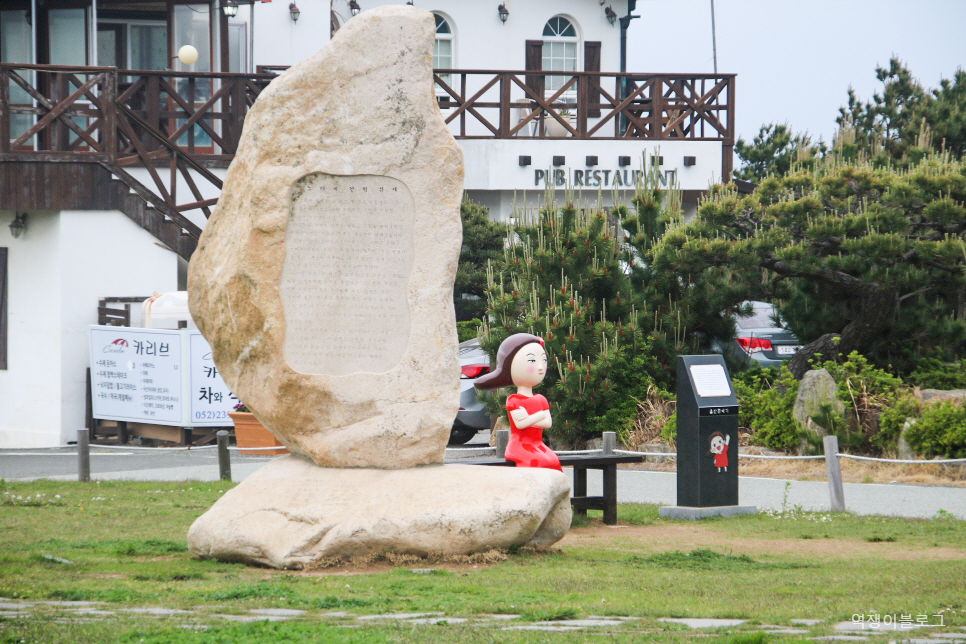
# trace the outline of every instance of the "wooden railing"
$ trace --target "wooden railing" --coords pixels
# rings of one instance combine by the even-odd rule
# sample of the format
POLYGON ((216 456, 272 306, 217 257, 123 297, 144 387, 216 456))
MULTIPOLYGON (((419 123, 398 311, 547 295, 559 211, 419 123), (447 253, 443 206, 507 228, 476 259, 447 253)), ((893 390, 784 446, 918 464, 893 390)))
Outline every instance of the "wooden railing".
POLYGON ((75 67, 28 65, 0 65, 0 161, 93 162, 104 166, 162 214, 180 226, 185 233, 197 239, 201 228, 184 215, 185 211, 200 210, 207 217, 218 196, 205 198, 204 183, 209 185, 208 193, 219 194, 223 183, 209 168, 228 165, 238 147, 244 118, 259 93, 275 76, 271 74, 229 74, 134 71, 103 67, 75 67), (143 167, 150 178, 147 187, 129 173, 130 166, 143 167))
MULTIPOLYGON (((207 217, 218 198, 206 197, 199 184, 209 183, 208 193, 220 194, 221 181, 209 168, 227 166, 236 151, 247 111, 275 73, 241 74, 159 72, 94 67, 0 64, 0 161, 98 162, 189 235, 196 238, 201 229, 183 214, 199 208, 207 217), (145 187, 127 171, 131 166, 146 168, 152 187, 145 187)), ((545 138, 722 141, 730 173, 730 156, 734 141, 734 75, 629 74, 446 70, 435 70, 436 94, 442 115, 456 138, 545 138)))
POLYGON ((437 70, 435 76, 439 108, 457 138, 545 138, 687 140, 734 142, 734 120, 735 74, 615 74, 584 72, 571 73, 447 70, 437 70))

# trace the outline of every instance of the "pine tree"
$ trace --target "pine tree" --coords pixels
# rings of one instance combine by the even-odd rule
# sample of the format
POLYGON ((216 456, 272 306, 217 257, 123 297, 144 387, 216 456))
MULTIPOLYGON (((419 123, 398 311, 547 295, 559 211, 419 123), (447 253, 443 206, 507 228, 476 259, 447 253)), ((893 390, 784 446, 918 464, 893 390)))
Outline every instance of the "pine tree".
POLYGON ((458 322, 482 318, 486 308, 485 290, 487 285, 486 272, 487 263, 502 256, 506 232, 505 225, 489 221, 487 208, 464 199, 460 207, 463 235, 458 267, 454 287, 454 305, 458 322))
MULTIPOLYGON (((501 341, 513 333, 528 332, 544 337, 552 365, 540 390, 549 400, 555 424, 546 434, 558 444, 573 443, 597 436, 603 431, 626 432, 632 422, 637 403, 660 370, 649 349, 642 324, 648 318, 626 272, 628 254, 622 243, 623 233, 615 216, 609 216, 602 208, 577 205, 571 192, 567 196, 567 203, 559 207, 553 202, 553 192, 548 190, 545 205, 536 212, 517 212, 503 260, 490 267, 487 293, 488 319, 481 330, 481 346, 491 355, 495 355, 501 341)), ((493 412, 501 411, 506 393, 487 397, 493 412)))
POLYGON ((702 320, 712 320, 731 290, 733 295, 776 302, 792 330, 807 344, 788 365, 799 378, 817 354, 829 358, 855 350, 868 356, 877 366, 911 370, 922 355, 948 359, 964 354, 966 340, 966 163, 953 161, 948 154, 930 157, 909 170, 877 168, 870 163, 843 163, 839 154, 810 170, 800 169, 782 178, 768 178, 750 195, 742 197, 726 187, 715 190, 692 223, 666 235, 654 250, 650 270, 674 277, 669 286, 688 296, 689 306, 703 309, 702 320))

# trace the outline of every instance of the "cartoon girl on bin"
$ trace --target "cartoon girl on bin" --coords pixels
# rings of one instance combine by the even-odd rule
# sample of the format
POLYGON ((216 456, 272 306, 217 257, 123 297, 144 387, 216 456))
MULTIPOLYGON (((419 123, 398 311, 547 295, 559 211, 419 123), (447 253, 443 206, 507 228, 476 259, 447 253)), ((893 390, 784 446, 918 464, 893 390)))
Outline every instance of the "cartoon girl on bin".
POLYGON ((710 452, 714 459, 714 465, 720 473, 722 470, 727 472, 728 464, 728 455, 727 450, 730 443, 730 435, 724 435, 720 432, 714 432, 710 438, 710 452))
POLYGON ((543 339, 531 334, 519 333, 510 336, 500 344, 497 355, 497 364, 494 371, 477 379, 475 385, 478 389, 487 390, 513 385, 517 387, 517 393, 509 396, 506 403, 511 432, 504 458, 515 463, 517 467, 539 467, 561 470, 559 459, 542 441, 542 430, 552 426, 549 404, 545 397, 539 394, 534 395, 532 389, 545 379, 548 361, 543 339))

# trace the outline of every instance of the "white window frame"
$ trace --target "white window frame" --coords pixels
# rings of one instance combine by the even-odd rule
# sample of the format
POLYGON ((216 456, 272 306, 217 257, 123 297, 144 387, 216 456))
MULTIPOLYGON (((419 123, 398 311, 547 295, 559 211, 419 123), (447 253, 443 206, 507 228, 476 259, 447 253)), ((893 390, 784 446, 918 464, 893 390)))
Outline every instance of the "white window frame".
MULTIPOLYGON (((444 68, 456 69, 456 36, 454 22, 450 16, 442 12, 434 11, 434 19, 441 19, 446 23, 449 28, 449 33, 441 33, 438 31, 439 25, 436 26, 433 56, 433 69, 444 68), (439 59, 438 48, 439 41, 448 41, 450 44, 450 64, 445 66, 436 64, 439 59)), ((439 77, 452 88, 452 78, 450 74, 445 74, 439 77)), ((443 89, 437 86, 436 91, 438 96, 450 97, 443 89)))
MULTIPOLYGON (((581 33, 577 23, 572 17, 564 14, 556 14, 545 22, 541 32, 543 44, 542 69, 546 72, 554 70, 547 69, 545 65, 548 59, 553 60, 553 56, 547 56, 548 48, 553 49, 553 43, 570 43, 574 44, 573 70, 564 70, 565 74, 571 71, 575 72, 581 69, 582 55, 580 44, 582 42, 581 33), (549 36, 543 35, 550 23, 553 19, 561 19, 566 20, 574 31, 575 36, 549 36)), ((545 94, 551 97, 565 82, 564 76, 554 76, 546 75, 545 94)), ((559 97, 563 100, 570 101, 575 99, 576 94, 575 90, 569 90, 559 97)), ((566 61, 570 59, 563 56, 562 60, 566 61)))

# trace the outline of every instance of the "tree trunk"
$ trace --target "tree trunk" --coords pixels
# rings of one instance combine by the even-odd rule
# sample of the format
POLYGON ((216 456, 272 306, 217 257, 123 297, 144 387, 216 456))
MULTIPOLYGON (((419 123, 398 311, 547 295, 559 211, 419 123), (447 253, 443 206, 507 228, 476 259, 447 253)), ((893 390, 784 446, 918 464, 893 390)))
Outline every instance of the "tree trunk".
POLYGON ((840 334, 832 333, 825 334, 802 348, 788 363, 789 369, 796 379, 801 379, 811 368, 810 362, 818 353, 825 359, 837 359, 841 355, 847 355, 853 351, 864 352, 881 336, 896 309, 897 301, 897 290, 893 288, 886 288, 870 285, 860 298, 855 317, 847 324, 840 334))

